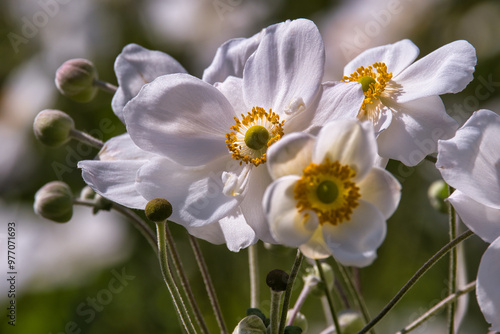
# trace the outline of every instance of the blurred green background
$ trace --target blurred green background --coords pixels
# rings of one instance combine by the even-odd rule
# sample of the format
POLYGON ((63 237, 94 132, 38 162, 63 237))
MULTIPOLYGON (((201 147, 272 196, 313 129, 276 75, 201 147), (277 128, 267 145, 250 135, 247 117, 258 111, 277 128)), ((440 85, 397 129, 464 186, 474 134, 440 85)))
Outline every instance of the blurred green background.
MULTIPOLYGON (((474 110, 486 107, 500 113, 500 5, 499 1, 379 0, 338 1, 230 0, 38 0, 6 0, 0 14, 0 110, 0 238, 3 255, 6 248, 7 222, 15 222, 17 230, 17 316, 15 328, 7 324, 7 296, 5 278, 0 286, 0 333, 181 333, 173 306, 152 250, 128 221, 113 213, 101 212, 92 217, 89 209, 78 210, 70 222, 59 226, 32 214, 33 194, 47 182, 61 178, 77 193, 85 186, 75 162, 79 159, 92 159, 97 152, 72 142, 61 149, 48 149, 37 142, 31 132, 33 119, 40 110, 50 108, 63 110, 73 117, 78 128, 99 135, 104 141, 126 130, 110 109, 111 95, 101 92, 95 100, 86 104, 75 103, 57 93, 53 84, 55 69, 69 58, 88 58, 96 64, 101 79, 116 84, 113 61, 127 43, 134 43, 171 54, 193 75, 200 76, 221 43, 230 38, 251 36, 267 25, 289 19, 304 17, 315 21, 324 37, 327 53, 325 80, 340 80, 344 64, 364 49, 408 38, 419 46, 422 56, 453 40, 466 39, 476 47, 478 60, 474 79, 462 93, 442 97, 450 113, 461 125, 474 110), (128 279, 119 292, 109 294, 109 284, 118 273, 126 273, 128 279), (93 298, 104 302, 91 312, 93 298), (112 120, 112 127, 103 128, 102 119, 112 120), (483 86, 487 81, 495 83, 486 91, 483 86)), ((371 314, 375 315, 417 269, 447 241, 447 216, 433 210, 427 199, 427 187, 439 176, 432 163, 425 161, 415 168, 409 168, 391 160, 388 167, 404 186, 400 207, 388 223, 388 233, 374 264, 360 271, 363 292, 371 314)), ((249 306, 247 250, 231 254, 224 245, 216 246, 200 241, 231 332, 249 306)), ((446 295, 447 264, 445 259, 426 274, 378 327, 377 333, 391 333, 403 327, 446 295)), ((218 330, 183 227, 171 226, 183 261, 209 326, 214 334, 218 330)), ((261 290, 261 308, 268 314, 270 296, 265 284, 265 276, 270 269, 290 270, 295 254, 293 250, 267 250, 259 243, 261 290)), ((460 333, 487 333, 487 327, 472 292, 460 333)), ((468 280, 474 280, 481 255, 487 245, 475 236, 464 243, 468 280)), ((324 319, 319 298, 311 297, 302 308, 309 321, 309 333, 320 333, 324 319)), ((414 333, 445 333, 444 312, 414 333)), ((292 302, 297 298, 303 282, 298 280, 292 302)), ((0 267, 5 268, 7 260, 2 256, 0 267)), ((1 276, 6 278, 7 268, 2 270, 1 276)))

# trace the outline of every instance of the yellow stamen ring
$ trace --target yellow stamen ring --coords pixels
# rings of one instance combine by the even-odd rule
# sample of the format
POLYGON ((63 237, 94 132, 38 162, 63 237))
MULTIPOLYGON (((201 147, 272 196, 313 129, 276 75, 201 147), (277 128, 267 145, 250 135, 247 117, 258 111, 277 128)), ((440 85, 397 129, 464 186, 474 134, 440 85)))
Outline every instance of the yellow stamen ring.
POLYGON ((351 179, 357 174, 349 165, 342 165, 337 161, 331 163, 327 157, 322 164, 318 164, 310 163, 303 171, 303 176, 296 183, 294 189, 294 198, 297 202, 296 206, 300 212, 307 210, 312 210, 317 214, 320 224, 328 223, 334 225, 350 220, 353 209, 359 205, 358 200, 361 196, 359 189, 351 179))
POLYGON ((371 104, 380 97, 385 89, 387 84, 392 79, 392 72, 388 73, 386 64, 381 62, 377 62, 367 68, 361 66, 355 72, 348 76, 344 76, 342 80, 344 82, 358 82, 362 84, 362 88, 365 95, 365 98, 361 107, 360 114, 357 116, 363 116, 366 112, 366 108, 367 104, 371 104))
POLYGON ((267 113, 262 107, 254 107, 246 116, 241 113, 241 122, 237 117, 233 117, 237 123, 229 128, 234 131, 226 133, 225 137, 226 139, 225 143, 232 154, 232 158, 236 160, 240 160, 240 166, 243 162, 251 163, 255 166, 266 162, 266 151, 269 146, 280 139, 284 134, 283 129, 284 121, 279 122, 279 115, 275 114, 271 109, 267 113))

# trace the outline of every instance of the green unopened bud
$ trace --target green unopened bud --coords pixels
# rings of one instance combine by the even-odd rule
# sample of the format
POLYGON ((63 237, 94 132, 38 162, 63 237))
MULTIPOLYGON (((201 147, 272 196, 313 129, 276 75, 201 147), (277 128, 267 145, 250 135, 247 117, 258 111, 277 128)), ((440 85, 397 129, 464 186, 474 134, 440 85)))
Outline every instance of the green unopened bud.
POLYGON ((445 200, 448 196, 448 185, 442 180, 437 180, 431 184, 428 190, 428 197, 431 204, 437 211, 444 213, 448 213, 448 206, 445 200))
POLYGON ((94 84, 94 82, 98 77, 97 71, 93 63, 85 59, 71 59, 61 65, 56 72, 55 82, 58 89, 62 94, 78 102, 90 102, 95 96, 98 89, 94 84))
POLYGON ((287 287, 289 276, 287 273, 282 270, 278 269, 273 269, 275 270, 270 271, 267 276, 266 279, 266 284, 274 291, 285 291, 287 287))
POLYGON ((341 327, 342 334, 355 334, 359 332, 365 325, 365 323, 361 315, 357 311, 351 310, 347 310, 339 313, 339 317, 338 318, 340 327, 341 327))
POLYGON ((156 198, 148 202, 145 209, 145 214, 148 219, 154 222, 162 222, 168 219, 171 215, 173 210, 171 204, 165 199, 160 198, 156 198))
POLYGON ((254 315, 249 315, 241 320, 233 332, 233 334, 266 334, 266 327, 262 321, 258 316, 254 315))
POLYGON ((51 147, 57 147, 64 144, 70 140, 70 134, 74 127, 74 122, 72 118, 64 112, 57 110, 46 109, 38 113, 34 121, 33 127, 34 133, 37 139, 44 144, 51 147))
MULTIPOLYGON (((320 275, 317 267, 315 265, 314 267, 310 267, 306 269, 306 274, 303 278, 304 282, 311 285, 311 294, 318 296, 323 296, 325 293, 324 287, 326 282, 321 281, 320 275)), ((321 265, 325 278, 328 289, 330 291, 332 290, 334 285, 335 277, 332 267, 328 263, 321 262, 321 265)))
POLYGON ((80 199, 87 200, 93 200, 96 195, 96 194, 92 188, 88 186, 86 186, 81 190, 80 195, 80 199))
POLYGON ((35 195, 34 210, 38 215, 55 222, 62 223, 69 221, 71 219, 73 212, 73 196, 70 188, 66 183, 59 181, 53 181, 40 188, 35 195))

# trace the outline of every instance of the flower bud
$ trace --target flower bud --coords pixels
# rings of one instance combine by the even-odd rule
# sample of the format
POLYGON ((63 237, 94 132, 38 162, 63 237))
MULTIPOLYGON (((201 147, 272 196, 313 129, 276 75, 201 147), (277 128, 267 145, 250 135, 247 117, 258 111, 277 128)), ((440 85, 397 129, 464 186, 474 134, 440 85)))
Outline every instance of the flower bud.
POLYGON ((78 102, 89 102, 94 98, 97 92, 98 88, 94 86, 94 82, 98 77, 97 71, 93 63, 85 59, 71 59, 61 65, 56 72, 55 82, 58 89, 62 94, 78 102))
POLYGON ((80 195, 80 199, 87 200, 93 200, 96 195, 96 194, 92 188, 88 186, 86 186, 81 190, 80 195))
POLYGON ((444 213, 448 213, 448 206, 445 200, 448 196, 448 185, 442 180, 438 180, 433 182, 430 186, 428 190, 428 197, 431 204, 437 211, 444 213))
MULTIPOLYGON (((311 293, 317 296, 323 296, 325 293, 324 286, 325 282, 321 281, 320 275, 317 267, 316 266, 310 267, 306 269, 306 274, 303 278, 305 284, 311 284, 311 293)), ((321 262, 321 266, 324 274, 327 286, 329 291, 333 289, 335 279, 333 270, 331 266, 327 263, 321 262)))
POLYGON ((154 222, 162 222, 168 219, 171 215, 173 210, 171 203, 164 199, 160 198, 156 198, 148 202, 145 209, 145 214, 148 219, 154 222))
POLYGON ((59 181, 54 181, 48 183, 37 191, 35 195, 34 209, 35 213, 45 218, 56 222, 63 223, 68 221, 71 219, 73 212, 73 196, 70 188, 66 183, 59 181))
POLYGON ((341 327, 342 334, 355 334, 359 332, 365 325, 365 323, 361 315, 357 311, 351 310, 347 310, 339 313, 339 317, 338 318, 340 327, 341 327))
POLYGON ((44 144, 51 147, 57 147, 64 144, 70 140, 70 133, 74 128, 74 122, 72 118, 64 112, 57 110, 46 109, 38 113, 34 121, 33 127, 34 133, 37 139, 44 144))
POLYGON ((94 194, 96 195, 94 197, 95 205, 93 209, 93 213, 96 214, 99 210, 110 211, 112 207, 113 204, 114 203, 109 200, 105 198, 98 194, 94 194))
POLYGON ((271 271, 267 274, 266 280, 266 284, 274 291, 285 291, 287 287, 289 275, 285 272, 279 269, 275 269, 271 271))

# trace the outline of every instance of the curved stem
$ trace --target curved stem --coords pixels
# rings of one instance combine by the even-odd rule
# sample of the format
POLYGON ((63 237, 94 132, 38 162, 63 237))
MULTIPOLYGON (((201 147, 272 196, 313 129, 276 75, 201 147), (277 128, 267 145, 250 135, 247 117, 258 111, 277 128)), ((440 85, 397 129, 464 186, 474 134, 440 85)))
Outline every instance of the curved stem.
POLYGON ((114 94, 117 91, 118 87, 114 85, 107 82, 96 79, 93 81, 93 85, 106 92, 114 94))
POLYGON ((259 304, 259 295, 258 272, 258 263, 257 248, 256 244, 249 246, 248 251, 249 264, 250 282, 250 286, 251 308, 258 308, 259 304))
POLYGON ((291 311, 287 324, 288 326, 293 324, 294 321, 301 308, 307 297, 312 290, 311 290, 313 286, 317 285, 318 282, 317 278, 312 278, 314 277, 310 276, 305 281, 303 288, 296 301, 294 306, 291 311))
MULTIPOLYGON (((187 306, 189 307, 188 311, 191 317, 194 317, 199 325, 202 333, 207 334, 209 333, 209 331, 195 298, 188 280, 186 276, 178 253, 175 245, 173 237, 167 224, 166 227, 165 225, 167 243, 170 253, 171 257, 173 261, 175 272, 181 283, 182 288, 188 301, 187 306)), ((166 224, 171 223, 168 220, 166 224)))
POLYGON ((171 295, 173 299, 174 304, 180 317, 182 323, 187 333, 192 334, 190 333, 196 334, 196 330, 190 318, 186 308, 179 291, 173 278, 169 266, 167 253, 166 232, 165 228, 166 222, 156 222, 158 238, 158 242, 159 260, 162 273, 164 280, 171 295))
POLYGON ((333 302, 333 300, 329 289, 328 286, 320 261, 316 259, 315 261, 320 277, 324 284, 325 295, 326 295, 333 320, 335 329, 336 330, 336 334, 341 334, 341 328, 339 323, 338 320, 333 302))
POLYGON ((451 303, 454 303, 461 296, 475 289, 476 285, 476 281, 473 281, 465 286, 464 288, 458 290, 441 301, 422 315, 410 324, 403 329, 397 332, 396 334, 403 334, 408 333, 416 328, 433 316, 443 308, 451 303))
POLYGON ((283 302, 283 306, 280 320, 279 325, 279 334, 283 334, 285 330, 286 320, 287 315, 290 302, 292 289, 299 270, 304 257, 298 248, 296 257, 291 271, 288 280, 284 298, 283 302))
POLYGON ((73 129, 71 129, 69 135, 71 137, 82 142, 98 149, 100 149, 103 147, 104 143, 100 140, 90 135, 79 130, 73 129))
POLYGON ((189 240, 195 255, 200 271, 202 275, 209 298, 217 321, 221 332, 221 334, 227 334, 227 330, 216 294, 214 287, 200 248, 196 238, 189 234, 189 240))
POLYGON ((401 289, 382 310, 379 314, 370 321, 358 334, 362 334, 367 332, 379 322, 399 301, 406 293, 418 280, 423 274, 432 267, 435 263, 447 253, 458 244, 474 234, 472 231, 468 230, 447 244, 442 248, 427 261, 409 280, 401 289))

